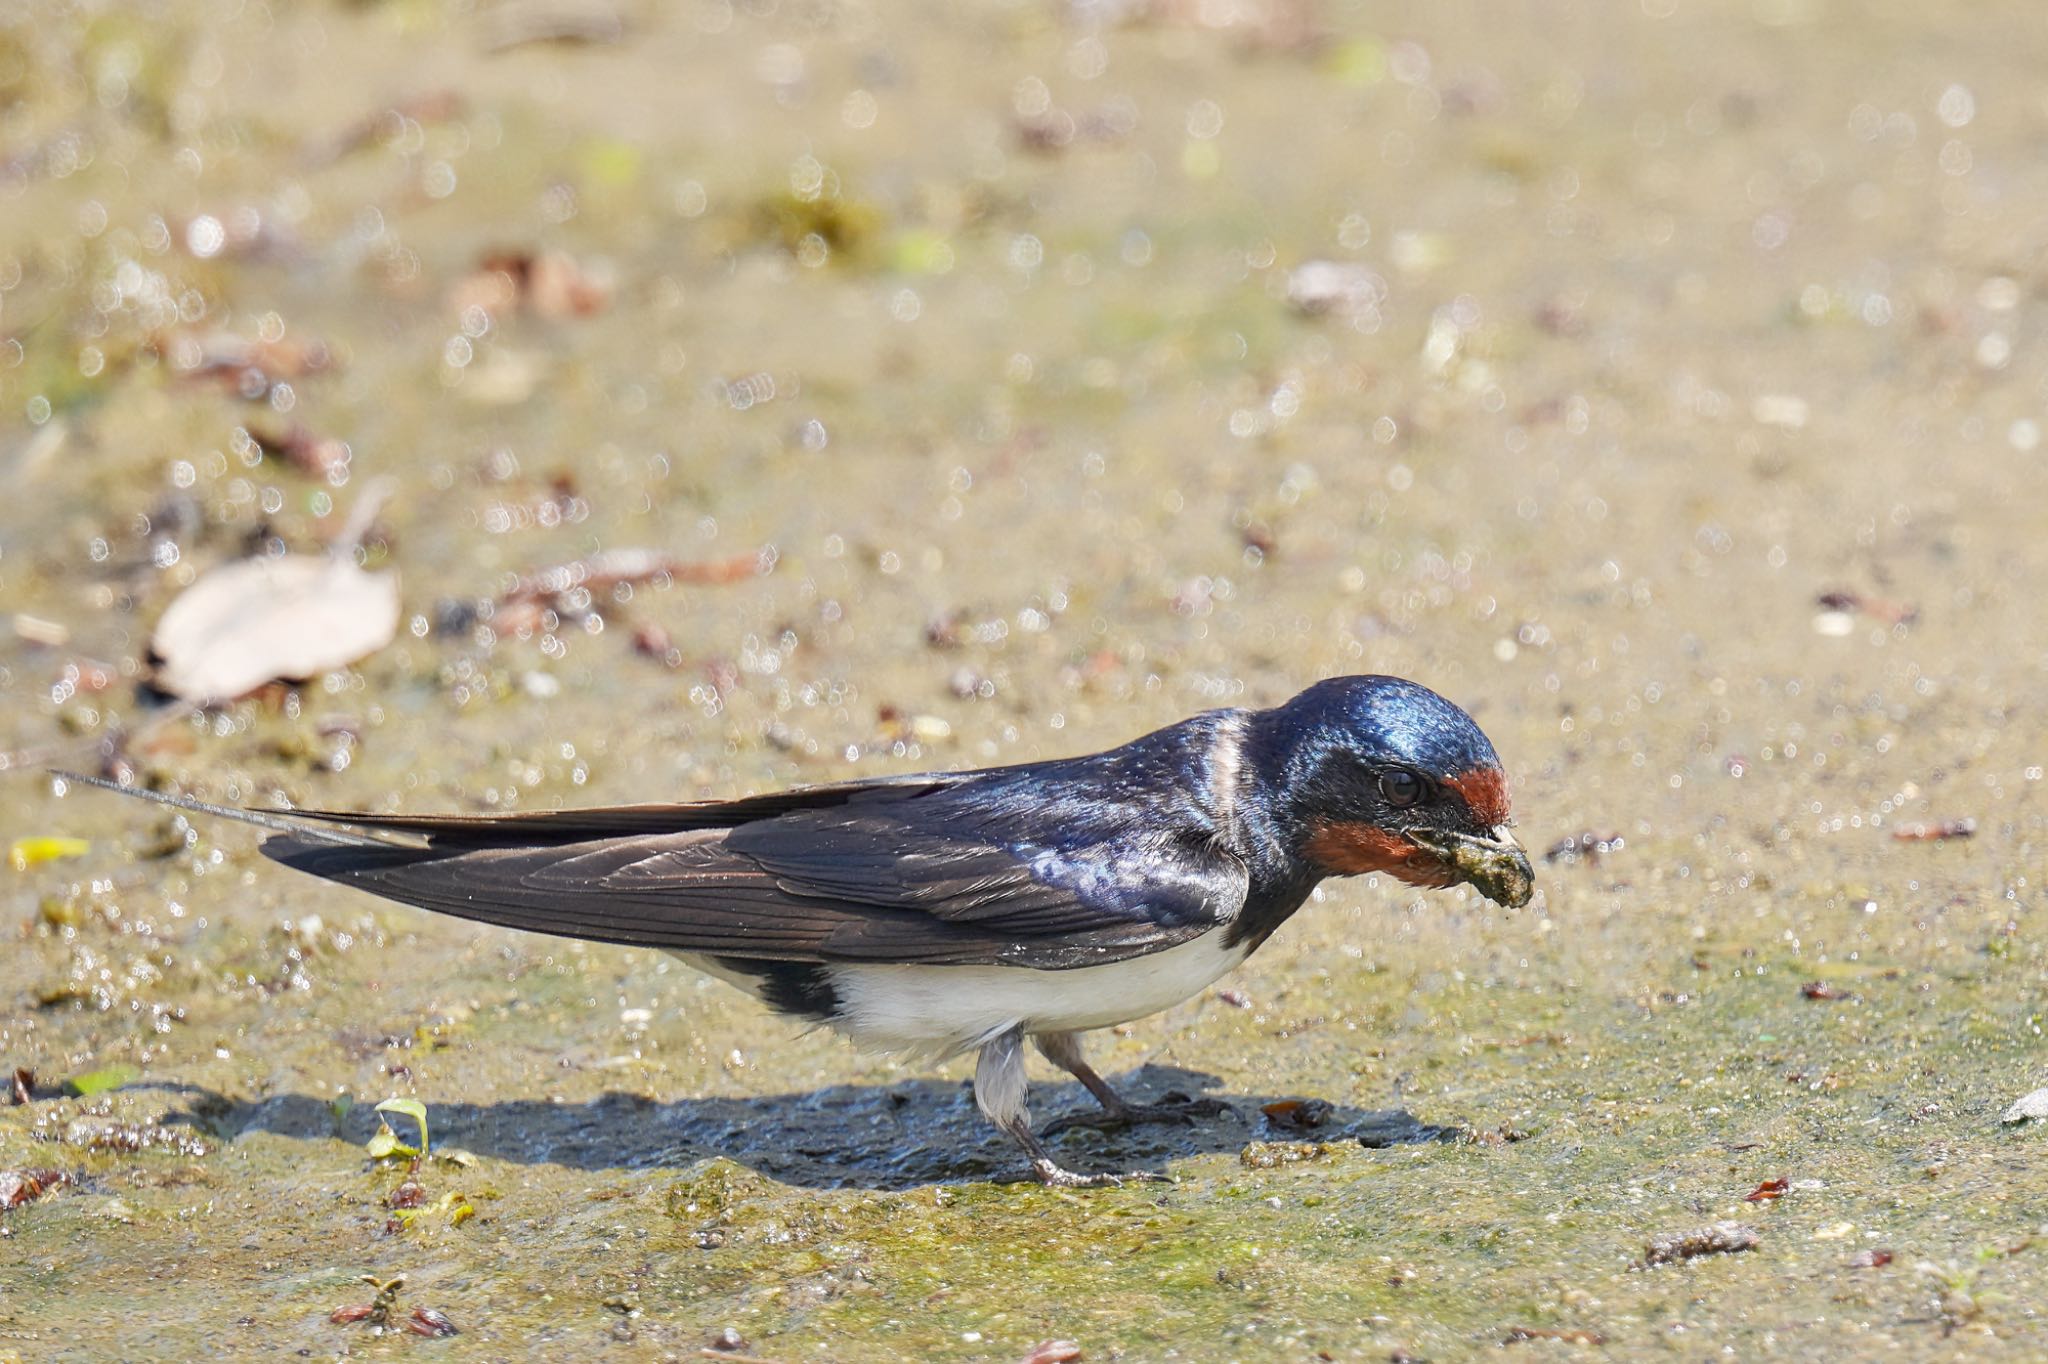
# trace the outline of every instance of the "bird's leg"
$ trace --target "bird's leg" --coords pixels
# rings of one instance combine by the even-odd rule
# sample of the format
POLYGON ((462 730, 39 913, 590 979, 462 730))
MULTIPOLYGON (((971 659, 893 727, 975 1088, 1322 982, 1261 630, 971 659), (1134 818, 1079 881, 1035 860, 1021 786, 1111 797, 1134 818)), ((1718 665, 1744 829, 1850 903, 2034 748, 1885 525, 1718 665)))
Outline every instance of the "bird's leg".
POLYGON ((1028 1084, 1024 1071, 1022 1030, 1012 1029, 985 1043, 980 1052, 974 1082, 975 1101, 983 1114, 1025 1148, 1034 1177, 1047 1187, 1072 1188, 1119 1186, 1129 1180, 1164 1180, 1165 1176, 1149 1172, 1084 1175, 1063 1169, 1051 1156, 1030 1128, 1027 1102, 1028 1084))
POLYGON ((1232 1111, 1229 1105, 1217 1099, 1191 1099, 1184 1095, 1169 1094, 1158 1104, 1132 1104, 1116 1092, 1084 1059, 1077 1032, 1052 1032, 1037 1034, 1033 1039, 1044 1056, 1073 1075, 1096 1099, 1104 1110, 1098 1114, 1070 1114, 1049 1124, 1042 1135, 1049 1137, 1074 1126, 1107 1130, 1151 1122, 1190 1122, 1194 1119, 1232 1111))

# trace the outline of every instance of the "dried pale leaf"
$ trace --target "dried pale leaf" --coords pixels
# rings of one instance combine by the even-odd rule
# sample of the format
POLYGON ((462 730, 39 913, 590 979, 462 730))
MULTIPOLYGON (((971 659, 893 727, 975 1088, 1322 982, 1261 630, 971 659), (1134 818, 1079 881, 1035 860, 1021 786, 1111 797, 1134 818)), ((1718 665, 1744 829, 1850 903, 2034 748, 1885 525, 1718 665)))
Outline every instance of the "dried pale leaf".
POLYGON ((399 620, 398 580, 395 572, 370 573, 343 559, 305 554, 237 561, 209 571, 169 605, 158 623, 151 647, 160 660, 155 684, 173 695, 193 701, 231 700, 275 679, 301 680, 351 663, 391 642, 399 620))
POLYGON ((1019 1364, 1074 1364, 1085 1357, 1082 1349, 1076 1342, 1055 1339, 1038 1342, 1019 1364))

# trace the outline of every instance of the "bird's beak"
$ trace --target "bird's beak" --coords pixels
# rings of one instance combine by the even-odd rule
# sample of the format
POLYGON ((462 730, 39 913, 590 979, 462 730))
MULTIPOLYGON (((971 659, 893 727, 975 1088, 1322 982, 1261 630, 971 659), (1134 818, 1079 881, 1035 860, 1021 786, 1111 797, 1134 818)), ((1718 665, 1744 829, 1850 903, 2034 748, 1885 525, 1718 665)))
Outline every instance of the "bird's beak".
POLYGON ((1514 909, 1528 903, 1533 894, 1533 869, 1526 853, 1511 831, 1504 825, 1493 829, 1488 837, 1456 833, 1410 833, 1412 840, 1440 856, 1458 880, 1470 884, 1495 903, 1514 909))

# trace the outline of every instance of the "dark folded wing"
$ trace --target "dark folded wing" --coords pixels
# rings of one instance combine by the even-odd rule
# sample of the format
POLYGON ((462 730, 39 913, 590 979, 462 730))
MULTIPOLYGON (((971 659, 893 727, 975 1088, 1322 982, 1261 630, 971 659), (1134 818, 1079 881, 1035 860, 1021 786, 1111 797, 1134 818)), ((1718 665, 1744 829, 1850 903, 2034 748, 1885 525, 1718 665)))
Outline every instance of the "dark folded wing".
POLYGON ((264 853, 289 866, 413 905, 491 924, 592 940, 770 960, 1012 965, 1056 969, 1114 961, 1192 939, 1236 916, 1247 891, 1244 865, 1200 837, 1139 829, 1050 849, 981 828, 964 835, 957 802, 877 798, 864 792, 818 808, 799 808, 734 827, 628 834, 579 842, 519 847, 405 824, 430 838, 427 848, 341 845, 288 836, 265 842, 264 853))
POLYGON ((800 787, 730 800, 644 804, 494 813, 410 815, 318 810, 283 811, 294 818, 429 838, 444 847, 561 844, 633 834, 656 834, 729 827, 802 809, 829 808, 855 800, 887 801, 924 795, 954 785, 960 779, 952 774, 921 774, 800 787))

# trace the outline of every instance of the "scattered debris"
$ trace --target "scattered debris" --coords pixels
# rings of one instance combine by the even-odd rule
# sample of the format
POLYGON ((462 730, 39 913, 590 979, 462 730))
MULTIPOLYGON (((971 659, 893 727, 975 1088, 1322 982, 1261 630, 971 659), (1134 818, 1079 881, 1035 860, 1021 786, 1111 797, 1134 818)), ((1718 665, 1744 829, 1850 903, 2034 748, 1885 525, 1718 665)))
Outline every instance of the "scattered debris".
POLYGON ((457 91, 443 88, 427 91, 401 99, 358 120, 335 137, 323 148, 317 148, 308 154, 307 160, 316 166, 330 163, 373 144, 393 142, 403 137, 409 124, 441 123, 460 117, 464 111, 465 101, 457 91))
POLYGON ((1841 627, 1854 615, 1864 615, 1890 626, 1909 625, 1918 619, 1918 608, 1906 603, 1868 596, 1851 591, 1835 590, 1818 594, 1814 603, 1823 609, 1823 614, 1816 617, 1815 628, 1819 633, 1841 635, 1849 632, 1841 627))
POLYGON ((1339 1154, 1345 1149, 1342 1144, 1329 1142, 1262 1142, 1254 1141, 1246 1145, 1240 1152, 1240 1162, 1248 1169, 1270 1169, 1284 1165, 1322 1159, 1339 1154))
POLYGON ((49 862, 80 857, 90 852, 90 841, 81 838, 54 836, 17 838, 9 846, 8 863, 15 872, 24 872, 32 868, 49 862))
POLYGON ((1789 1191, 1790 1185, 1787 1180, 1781 1178, 1762 1181, 1742 1201, 1753 1203, 1773 1201, 1782 1197, 1789 1191))
POLYGON ((608 308, 613 296, 613 281, 607 268, 583 265, 565 252, 497 251, 482 257, 476 270, 458 283, 450 293, 450 304, 458 314, 476 308, 491 316, 502 316, 522 309, 550 321, 593 316, 608 308))
POLYGON ((2029 1121, 2048 1121, 2048 1088, 2040 1088, 2015 1101, 2002 1115, 2000 1121, 2006 1124, 2017 1124, 2029 1121))
POLYGON ((1286 299, 1298 311, 1307 316, 1330 315, 1356 319, 1368 319, 1376 316, 1388 293, 1387 281, 1379 274, 1363 264, 1312 259, 1298 266, 1287 276, 1286 299))
POLYGON ((1283 1100, 1263 1105, 1261 1111, 1274 1127, 1299 1131, 1310 1130, 1324 1126, 1335 1111, 1334 1106, 1328 1101, 1317 1098, 1283 1100))
POLYGON ((10 1210, 32 1201, 57 1188, 72 1182, 72 1175, 53 1169, 36 1170, 0 1170, 0 1211, 10 1210))
POLYGON ((1057 155, 1081 140, 1111 146, 1129 137, 1138 124, 1136 106, 1127 100, 1110 100, 1094 110, 1078 113, 1049 103, 1037 112, 1015 114, 1012 126, 1020 146, 1028 151, 1046 155, 1057 155))
POLYGON ((336 1324, 352 1324, 364 1322, 380 1327, 387 1326, 397 1297, 406 1285, 406 1275, 400 1274, 387 1281, 379 1280, 375 1275, 361 1275, 361 1281, 377 1289, 372 1303, 360 1306, 337 1308, 331 1313, 329 1320, 336 1324))
POLYGON ((1977 821, 1970 816, 1936 823, 1916 823, 1894 827, 1891 836, 1894 840, 1905 842, 1963 839, 1973 837, 1977 829, 1977 821))
POLYGON ((1019 1364, 1073 1364, 1084 1359, 1084 1353, 1077 1343, 1065 1340, 1048 1340, 1037 1343, 1021 1360, 1019 1364))
POLYGON ((67 1118, 59 1128, 47 1116, 38 1121, 37 1134, 42 1140, 58 1142, 86 1151, 131 1155, 146 1151, 163 1150, 194 1158, 206 1157, 209 1149, 194 1128, 183 1126, 166 1126, 161 1123, 131 1123, 112 1120, 102 1108, 67 1118))
POLYGON ((1854 996, 1825 981, 1815 980, 1801 984, 1801 993, 1804 998, 1817 1001, 1836 1001, 1853 998, 1854 996))
POLYGON ((644 623, 633 629, 632 640, 635 652, 671 667, 679 666, 682 661, 681 651, 675 646, 667 631, 658 624, 644 623))
POLYGON ((1492 1146, 1515 1144, 1532 1139, 1536 1134, 1533 1130, 1517 1127, 1513 1123, 1504 1121, 1491 1130, 1470 1132, 1467 1139, 1473 1145, 1492 1146))
POLYGON ((405 1329, 411 1333, 432 1338, 440 1338, 458 1335, 459 1331, 445 1313, 433 1307, 420 1307, 414 1309, 405 1322, 405 1329))
POLYGON ((1216 992, 1218 1000, 1231 1007, 1239 1009, 1249 1009, 1253 1007, 1253 1000, 1243 992, 1233 988, 1223 988, 1216 992))
POLYGON ((1621 851, 1625 846, 1625 837, 1618 832, 1602 834, 1588 829, 1575 835, 1566 836, 1549 846, 1544 853, 1545 862, 1574 864, 1582 860, 1589 865, 1596 865, 1605 854, 1621 851))
POLYGON ((561 564, 523 576, 500 599, 501 604, 552 602, 579 588, 594 594, 622 584, 637 584, 657 580, 686 584, 723 585, 771 573, 780 555, 772 545, 758 551, 721 560, 684 562, 659 551, 638 548, 602 551, 587 558, 561 564))
POLYGON ((1606 1343, 1606 1336, 1594 1330, 1577 1328, 1555 1328, 1515 1325, 1507 1328, 1503 1336, 1502 1344, 1530 1341, 1558 1341, 1577 1344, 1602 1345, 1606 1343))
POLYGON ((735 1327, 725 1326, 704 1348, 707 1353, 724 1354, 744 1353, 750 1349, 749 1343, 735 1327))
POLYGON ((239 429, 235 438, 245 440, 261 454, 280 458, 302 473, 325 480, 337 486, 346 482, 353 454, 348 443, 337 438, 317 436, 301 423, 295 423, 280 432, 248 427, 239 429))
POLYGON ((1849 1260, 1850 1268, 1879 1268, 1892 1264, 1895 1255, 1890 1249, 1873 1248, 1860 1251, 1849 1260))
POLYGON ((59 622, 48 620, 25 613, 17 613, 12 617, 11 626, 16 637, 28 643, 50 647, 61 647, 69 642, 70 634, 69 628, 59 622))
POLYGON ((528 45, 616 45, 624 40, 628 31, 625 18, 619 11, 605 3, 543 3, 538 0, 515 0, 490 9, 479 41, 485 53, 498 54, 528 45))
POLYGON ((277 340, 246 340, 228 333, 186 334, 177 337, 168 348, 172 371, 185 379, 218 381, 247 402, 267 400, 275 383, 319 373, 333 366, 333 354, 324 343, 277 340))
POLYGON ((1664 1234, 1652 1238, 1647 1244, 1642 1266, 1649 1267, 1688 1260, 1706 1255, 1743 1252, 1755 1249, 1760 1240, 1758 1232, 1748 1225, 1730 1221, 1719 1221, 1708 1226, 1681 1233, 1664 1234))

